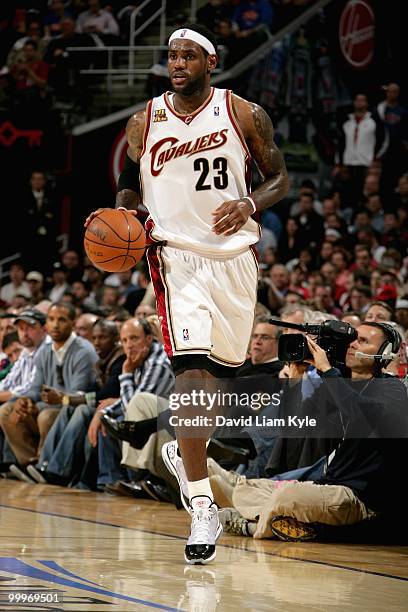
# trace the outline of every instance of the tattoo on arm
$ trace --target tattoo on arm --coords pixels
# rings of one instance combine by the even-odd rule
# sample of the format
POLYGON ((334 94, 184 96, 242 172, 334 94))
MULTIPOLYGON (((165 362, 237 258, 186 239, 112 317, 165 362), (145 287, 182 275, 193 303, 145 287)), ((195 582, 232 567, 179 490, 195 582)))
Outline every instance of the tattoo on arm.
POLYGON ((255 104, 251 104, 252 118, 252 126, 250 126, 248 137, 248 145, 252 155, 257 165, 265 180, 252 194, 254 198, 258 210, 262 210, 271 206, 283 198, 287 193, 289 184, 287 173, 283 157, 273 141, 274 132, 271 120, 265 111, 259 106, 255 104))
MULTIPOLYGON (((146 112, 143 111, 138 112, 129 119, 126 129, 126 133, 128 144, 128 149, 127 154, 134 162, 139 162, 143 147, 143 140, 146 117, 146 112)), ((132 209, 137 210, 138 206, 142 203, 141 193, 128 189, 124 189, 117 193, 116 200, 116 208, 122 206, 128 209, 132 209)))

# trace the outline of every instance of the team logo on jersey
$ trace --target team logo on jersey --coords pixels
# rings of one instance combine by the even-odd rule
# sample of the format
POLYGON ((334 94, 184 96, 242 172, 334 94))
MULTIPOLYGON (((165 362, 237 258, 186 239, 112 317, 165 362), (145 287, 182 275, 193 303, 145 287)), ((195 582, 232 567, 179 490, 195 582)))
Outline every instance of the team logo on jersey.
POLYGON ((184 341, 188 341, 189 339, 189 331, 186 327, 186 329, 183 329, 183 339, 184 341))
POLYGON ((174 159, 184 156, 189 157, 192 155, 220 147, 227 142, 228 127, 224 129, 199 137, 194 141, 190 141, 179 144, 179 139, 172 137, 163 138, 151 147, 150 151, 151 157, 151 175, 158 176, 166 163, 174 159))
POLYGON ((216 106, 214 108, 214 116, 219 116, 220 112, 219 113, 219 108, 220 107, 216 106))
POLYGON ((166 113, 166 109, 164 108, 160 108, 162 109, 156 109, 154 112, 153 122, 160 122, 167 121, 168 119, 166 113))

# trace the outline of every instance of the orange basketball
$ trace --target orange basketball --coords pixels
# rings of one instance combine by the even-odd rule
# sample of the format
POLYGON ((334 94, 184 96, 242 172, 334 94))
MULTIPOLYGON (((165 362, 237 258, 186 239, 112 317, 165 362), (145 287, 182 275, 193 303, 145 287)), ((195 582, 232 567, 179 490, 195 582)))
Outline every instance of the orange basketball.
POLYGON ((143 256, 145 248, 145 231, 142 225, 136 217, 127 211, 114 209, 106 209, 92 220, 86 229, 84 240, 84 246, 87 256, 96 267, 107 272, 118 272, 128 270, 136 265, 143 256))

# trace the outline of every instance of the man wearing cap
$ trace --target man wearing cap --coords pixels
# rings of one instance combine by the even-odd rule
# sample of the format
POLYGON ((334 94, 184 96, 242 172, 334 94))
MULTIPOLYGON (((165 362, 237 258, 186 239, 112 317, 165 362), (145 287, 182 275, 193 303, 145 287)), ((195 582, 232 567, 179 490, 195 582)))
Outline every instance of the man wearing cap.
POLYGON ((26 280, 29 286, 31 293, 31 297, 32 303, 36 304, 44 299, 43 286, 44 280, 43 276, 40 272, 36 271, 31 271, 26 275, 26 280))
POLYGON ((46 318, 44 314, 37 310, 33 309, 27 309, 20 314, 15 320, 14 324, 17 328, 20 343, 24 348, 13 368, 5 379, 0 382, 0 402, 1 404, 26 393, 29 389, 34 379, 36 369, 35 362, 35 358, 44 341, 46 334, 45 324, 46 318))
MULTIPOLYGON (((33 382, 36 370, 35 358, 43 344, 46 336, 45 322, 46 318, 44 314, 37 310, 33 309, 27 309, 20 314, 15 320, 14 324, 17 328, 18 335, 20 343, 24 348, 15 364, 4 380, 0 381, 0 404, 11 401, 21 395, 24 395, 29 389, 33 382)), ((7 459, 13 459, 13 454, 6 451, 3 447, 4 462, 7 459)), ((4 469, 8 469, 7 462, 1 465, 4 469)))
MULTIPOLYGON (((216 37, 205 26, 188 24, 172 33, 169 40, 168 67, 172 90, 148 102, 146 108, 131 117, 127 126, 128 148, 124 167, 119 179, 116 207, 136 210, 142 201, 150 215, 146 225, 149 235, 148 259, 166 349, 176 376, 176 391, 180 392, 194 381, 200 390, 215 387, 219 378, 234 378, 237 368, 243 364, 251 335, 257 290, 257 268, 252 248, 259 239, 259 227, 253 215, 270 207, 282 199, 288 193, 289 183, 283 159, 273 140, 274 131, 269 116, 262 108, 235 95, 231 91, 212 87, 209 79, 218 62, 216 37), (253 158, 265 180, 252 194, 250 187, 250 170, 253 158)), ((206 445, 210 430, 182 434, 178 427, 176 441, 163 446, 162 453, 167 467, 180 482, 187 476, 189 498, 185 506, 192 518, 191 534, 185 549, 185 559, 188 564, 207 563, 216 557, 215 543, 222 532, 207 472, 206 445)), ((188 419, 194 408, 194 401, 180 410, 179 415, 188 419)), ((100 213, 100 209, 90 214, 84 225, 100 213)))

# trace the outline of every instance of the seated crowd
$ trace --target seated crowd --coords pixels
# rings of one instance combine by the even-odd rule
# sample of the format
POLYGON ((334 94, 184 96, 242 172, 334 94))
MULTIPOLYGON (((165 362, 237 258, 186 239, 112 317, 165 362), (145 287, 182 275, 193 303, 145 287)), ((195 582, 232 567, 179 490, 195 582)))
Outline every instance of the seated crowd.
MULTIPOLYGON (((54 266, 47 287, 40 272, 31 271, 26 275, 20 263, 11 264, 11 281, 1 288, 0 338, 2 345, 0 381, 1 475, 31 483, 53 484, 173 503, 179 508, 184 501, 182 478, 178 483, 162 458, 162 449, 174 445, 175 432, 170 422, 169 396, 174 389, 174 375, 163 345, 147 268, 143 262, 133 271, 106 275, 91 266, 87 260, 82 268, 76 251, 67 251, 54 266)), ((290 439, 262 434, 258 427, 248 427, 239 438, 226 439, 221 431, 216 429, 208 447, 210 481, 226 532, 260 538, 305 539, 324 537, 315 526, 335 527, 369 522, 394 507, 397 488, 391 486, 400 476, 398 453, 405 440, 380 440, 392 443, 394 463, 383 466, 367 440, 290 439), (321 489, 327 493, 324 512, 320 506, 321 489), (379 495, 378 487, 387 488, 387 495, 379 495), (369 483, 360 492, 361 481, 369 483), (327 459, 335 451, 335 458, 328 463, 327 459)), ((313 364, 286 364, 278 359, 278 337, 292 330, 272 325, 270 316, 284 323, 313 323, 341 319, 357 329, 358 337, 351 346, 375 354, 384 341, 384 332, 376 324, 386 322, 397 334, 392 349, 398 356, 381 364, 381 377, 388 377, 386 391, 394 406, 408 398, 404 383, 407 361, 406 341, 408 304, 402 278, 378 266, 379 278, 367 286, 348 282, 335 298, 337 272, 325 279, 320 271, 312 271, 310 284, 306 269, 297 263, 290 273, 283 263, 262 267, 269 272, 267 283, 260 274, 260 295, 246 363, 236 372, 236 382, 246 388, 248 377, 267 377, 283 384, 289 379, 302 379, 299 397, 313 406, 319 376, 338 372, 317 355, 313 364), (384 275, 389 286, 381 285, 384 275), (369 343, 363 347, 364 333, 369 343)), ((363 378, 371 374, 372 362, 362 359, 348 367, 363 378)), ((259 414, 270 415, 273 406, 266 406, 259 414)), ((352 264, 342 270, 353 276, 352 264)))

